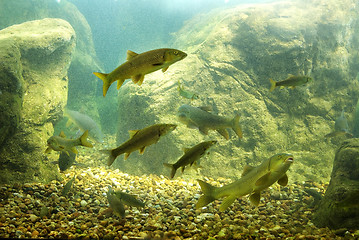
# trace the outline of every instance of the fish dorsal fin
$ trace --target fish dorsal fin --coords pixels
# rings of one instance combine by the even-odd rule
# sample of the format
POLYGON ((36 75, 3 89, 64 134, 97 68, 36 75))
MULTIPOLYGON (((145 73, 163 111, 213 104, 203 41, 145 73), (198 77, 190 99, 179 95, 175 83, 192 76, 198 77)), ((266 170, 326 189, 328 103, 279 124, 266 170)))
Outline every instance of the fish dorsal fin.
POLYGON ((213 108, 210 106, 200 106, 202 107, 197 107, 200 109, 207 112, 213 111, 213 108))
POLYGON ((127 56, 126 60, 129 60, 138 55, 138 54, 130 50, 127 50, 127 56))
POLYGON ((279 185, 284 186, 286 186, 288 183, 288 177, 285 173, 284 176, 283 176, 277 181, 279 185))
POLYGON ((137 134, 140 130, 129 130, 128 133, 129 131, 130 138, 131 138, 137 134))
POLYGON ((254 192, 249 198, 249 199, 252 205, 253 204, 254 206, 258 206, 260 201, 260 192, 254 192))
POLYGON ((254 169, 255 167, 248 165, 246 165, 243 170, 241 177, 242 175, 242 177, 246 175, 254 169))
POLYGON ((268 182, 271 172, 268 172, 268 173, 264 175, 256 181, 255 185, 258 186, 266 184, 268 182))
POLYGON ((186 153, 191 149, 189 148, 182 148, 183 152, 186 153))
POLYGON ((66 136, 62 130, 59 135, 60 137, 65 138, 66 138, 66 136))

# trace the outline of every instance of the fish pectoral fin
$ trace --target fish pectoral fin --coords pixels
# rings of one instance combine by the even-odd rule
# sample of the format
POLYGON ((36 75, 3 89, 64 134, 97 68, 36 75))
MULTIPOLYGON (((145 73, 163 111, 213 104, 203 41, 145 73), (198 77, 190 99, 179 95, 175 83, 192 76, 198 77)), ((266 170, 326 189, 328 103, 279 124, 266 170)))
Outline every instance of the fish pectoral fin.
POLYGON ((241 177, 242 175, 242 177, 246 175, 254 169, 255 167, 248 165, 246 165, 243 170, 241 177))
POLYGON ((139 153, 142 155, 144 153, 146 146, 143 147, 139 149, 139 153))
POLYGON ((254 206, 258 206, 260 201, 260 192, 254 192, 249 198, 249 199, 252 205, 253 204, 254 206))
POLYGON ((138 54, 137 53, 130 50, 127 50, 127 55, 126 59, 127 61, 133 58, 134 56, 135 58, 138 54))
POLYGON ((66 136, 62 130, 59 135, 60 137, 65 138, 66 138, 66 136))
POLYGON ((166 72, 169 67, 170 66, 166 66, 168 67, 162 68, 162 72, 166 72))
POLYGON ((47 147, 47 150, 46 148, 45 153, 49 153, 53 150, 52 149, 51 147, 47 147))
POLYGON ((131 153, 125 153, 124 156, 124 160, 127 160, 131 153))
POLYGON ((183 173, 185 169, 185 166, 181 167, 181 172, 183 173))
POLYGON ((227 140, 229 139, 229 134, 227 130, 225 129, 217 129, 217 132, 221 135, 227 140))
POLYGON ((130 138, 134 138, 132 137, 134 136, 141 130, 130 130, 128 131, 129 133, 130 138))
POLYGON ((70 149, 73 153, 78 154, 78 152, 76 148, 77 147, 73 147, 70 149))
POLYGON ((199 127, 199 131, 204 134, 207 135, 208 135, 208 128, 203 127, 199 127))
POLYGON ((221 212, 225 211, 228 207, 232 205, 236 198, 236 196, 228 196, 227 198, 223 200, 222 204, 220 205, 219 209, 221 212))
POLYGON ((255 185, 258 186, 266 184, 268 182, 271 172, 268 173, 264 175, 256 181, 255 185))
POLYGON ((278 184, 282 186, 286 186, 288 183, 288 177, 285 173, 284 176, 281 177, 277 182, 278 184))

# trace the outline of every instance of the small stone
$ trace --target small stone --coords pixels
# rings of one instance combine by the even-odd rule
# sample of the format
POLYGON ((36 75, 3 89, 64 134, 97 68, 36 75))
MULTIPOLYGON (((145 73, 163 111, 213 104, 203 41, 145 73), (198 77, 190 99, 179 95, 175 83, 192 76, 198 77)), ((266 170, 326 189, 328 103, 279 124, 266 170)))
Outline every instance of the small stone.
POLYGON ((85 200, 81 200, 80 204, 82 208, 83 207, 86 207, 87 206, 87 202, 85 200))
POLYGON ((38 218, 36 215, 32 214, 31 215, 30 213, 29 218, 31 222, 36 222, 38 218))

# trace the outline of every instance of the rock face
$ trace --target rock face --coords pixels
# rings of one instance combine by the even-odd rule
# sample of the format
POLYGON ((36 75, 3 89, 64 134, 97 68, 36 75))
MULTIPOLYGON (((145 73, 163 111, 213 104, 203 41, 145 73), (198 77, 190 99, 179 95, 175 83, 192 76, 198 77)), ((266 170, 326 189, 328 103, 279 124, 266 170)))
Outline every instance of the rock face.
POLYGON ((209 156, 202 160, 203 167, 202 174, 213 177, 238 177, 246 164, 257 165, 266 158, 280 152, 288 152, 294 154, 295 162, 289 174, 290 180, 329 180, 331 163, 339 139, 325 140, 324 135, 332 131, 334 127, 334 121, 344 107, 347 113, 353 110, 359 90, 355 80, 359 67, 359 56, 356 52, 359 47, 359 36, 357 30, 359 23, 357 10, 358 2, 347 0, 339 2, 317 0, 313 1, 294 1, 266 4, 240 6, 232 9, 215 11, 200 15, 186 23, 182 30, 175 34, 175 43, 171 46, 187 52, 188 57, 170 67, 165 73, 157 72, 147 75, 141 88, 129 82, 119 90, 119 130, 117 136, 118 144, 128 139, 127 130, 140 128, 159 122, 178 123, 179 127, 156 145, 149 147, 143 156, 131 156, 126 162, 119 158, 116 166, 123 170, 139 174, 144 170, 147 173, 168 174, 168 169, 163 168, 162 162, 175 162, 182 154, 179 148, 192 146, 203 140, 220 140, 209 156), (177 121, 176 114, 178 107, 190 103, 194 106, 212 105, 215 114, 232 117, 237 113, 241 116, 240 123, 243 129, 243 139, 239 140, 232 131, 230 141, 224 140, 218 133, 212 132, 207 136, 201 135, 197 130, 188 128, 177 121), (290 89, 279 89, 269 92, 269 78, 280 80, 287 78, 288 74, 299 75, 309 75, 315 80, 307 86, 290 89), (196 92, 200 98, 193 101, 178 96, 177 85, 179 79, 186 89, 196 92))
POLYGON ((69 81, 68 86, 68 100, 67 104, 70 109, 75 110, 82 108, 85 112, 98 120, 98 117, 96 96, 102 99, 102 92, 100 88, 98 95, 96 86, 100 84, 98 79, 91 73, 100 69, 97 59, 92 37, 91 29, 84 16, 78 10, 75 5, 65 0, 60 2, 49 0, 19 0, 17 1, 0 1, 0 29, 8 27, 14 24, 19 24, 28 21, 46 18, 60 18, 70 23, 76 33, 76 48, 74 52, 68 74, 69 81))
POLYGON ((56 165, 51 165, 50 160, 54 161, 57 155, 45 155, 46 141, 53 133, 53 125, 62 115, 63 108, 66 104, 68 83, 67 73, 75 45, 75 32, 69 23, 60 19, 44 19, 11 26, 0 31, 0 44, 1 48, 0 57, 0 124, 1 128, 0 137, 0 161, 2 167, 0 171, 0 183, 8 183, 14 181, 48 180, 56 178, 57 170, 56 165))
POLYGON ((338 150, 335 157, 331 177, 330 183, 323 198, 320 203, 313 220, 318 227, 328 227, 334 229, 344 228, 351 229, 358 229, 359 223, 359 206, 358 202, 359 196, 359 139, 356 138, 345 141, 338 150))

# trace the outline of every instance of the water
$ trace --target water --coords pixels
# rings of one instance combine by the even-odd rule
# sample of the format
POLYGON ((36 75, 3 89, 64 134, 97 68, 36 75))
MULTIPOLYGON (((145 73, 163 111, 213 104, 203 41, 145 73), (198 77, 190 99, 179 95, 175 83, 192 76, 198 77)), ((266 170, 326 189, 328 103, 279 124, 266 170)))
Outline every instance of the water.
MULTIPOLYGON (((343 202, 324 197, 328 188, 335 197, 336 186, 356 180, 357 144, 350 136, 358 127, 358 61, 356 51, 359 47, 357 2, 346 0, 342 2, 318 0, 267 1, 201 0, 150 1, 100 0, 20 0, 0 2, 0 101, 0 161, 1 237, 128 239, 203 239, 306 238, 355 239, 358 235, 354 219, 344 213, 358 211, 356 190, 343 192, 343 202), (78 151, 75 164, 62 173, 58 167, 59 151, 44 154, 49 137, 64 131, 68 138, 77 139, 78 127, 68 125, 63 113, 65 107, 86 115, 104 138, 97 142, 90 140, 94 148, 83 148, 80 142, 71 142, 78 151), (126 78, 120 89, 116 89, 116 82, 95 72, 108 74, 126 61, 127 49, 139 54, 152 50, 169 48, 130 58, 127 63, 149 69, 143 77, 139 72, 126 78), (117 214, 109 209, 108 192, 109 187, 130 195, 133 202, 144 201, 145 207, 132 207, 119 199, 113 201, 112 208, 122 210, 117 214), (345 113, 348 134, 327 135, 335 130, 335 121, 343 109, 345 113), (332 216, 327 209, 343 213, 338 221, 324 222, 332 216), (17 24, 46 18, 59 18, 69 22, 48 19, 34 22, 23 29, 17 24), (66 197, 60 194, 69 179, 75 179, 66 197), (200 142, 217 142, 209 149, 197 149, 200 142), (179 80, 184 90, 199 97, 187 97, 178 90, 179 80), (175 124, 177 128, 164 131, 159 124, 175 124), (348 150, 350 157, 335 153, 339 148, 348 150), (171 180, 171 169, 164 167, 176 165, 176 176, 171 180), (107 167, 109 154, 120 155, 107 167), (185 113, 178 111, 182 105, 190 105, 185 113), (109 80, 109 88, 104 97, 103 86, 109 80), (160 56, 168 56, 165 64, 160 56), (41 209, 49 210, 42 215, 41 209)), ((111 76, 124 77, 124 69, 111 76)))

